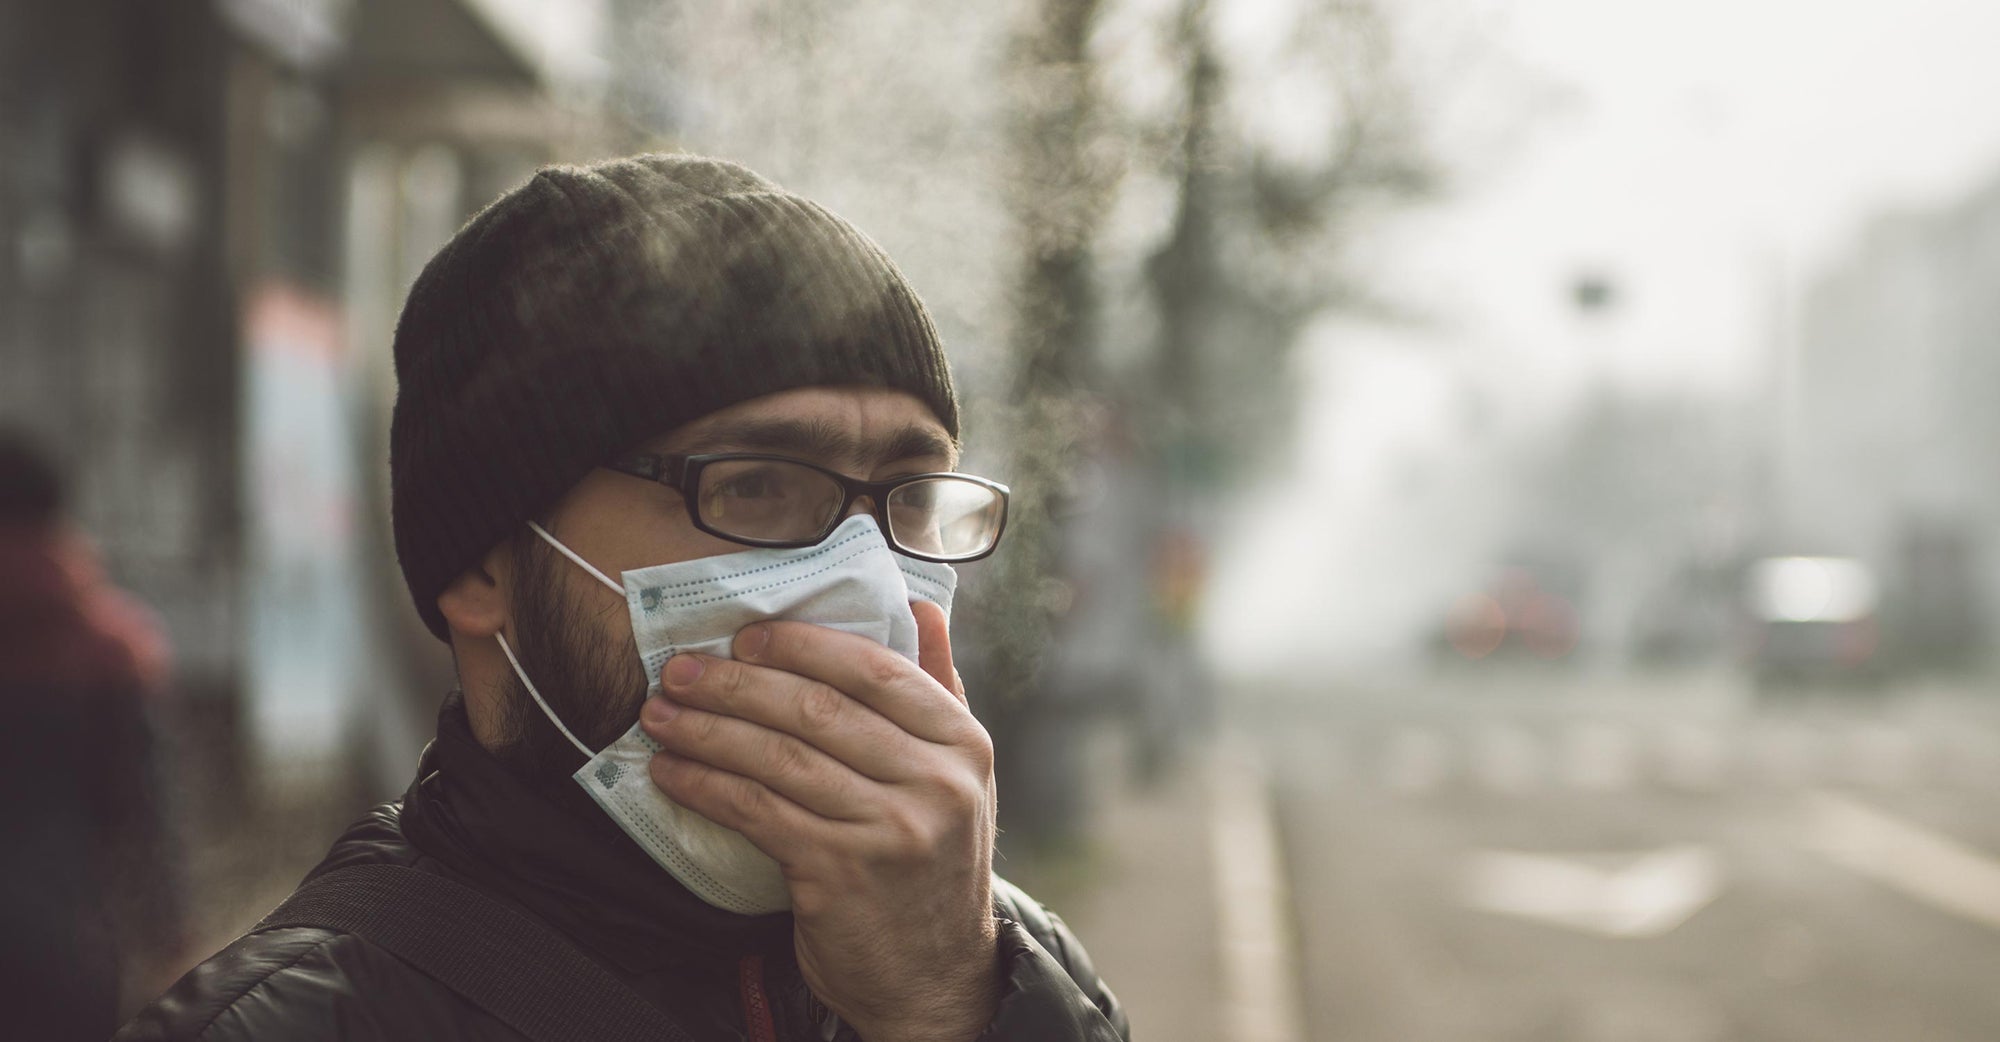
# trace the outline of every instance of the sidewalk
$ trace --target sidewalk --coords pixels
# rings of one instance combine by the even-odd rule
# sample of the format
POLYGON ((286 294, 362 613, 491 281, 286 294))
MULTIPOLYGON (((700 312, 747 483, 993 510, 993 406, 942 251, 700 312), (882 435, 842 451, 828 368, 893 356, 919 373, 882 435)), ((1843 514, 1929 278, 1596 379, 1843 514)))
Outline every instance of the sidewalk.
POLYGON ((1229 859, 1216 856, 1218 755, 1212 750, 1192 750, 1183 767, 1149 788, 1132 779, 1124 743, 1106 728, 1089 739, 1088 791, 1092 794, 1089 842, 1078 851, 1002 863, 1000 871, 1060 914, 1084 942, 1097 968, 1129 1012, 1135 1039, 1145 1042, 1238 1042, 1240 997, 1231 993, 1231 957, 1224 939, 1226 910, 1217 903, 1229 859))

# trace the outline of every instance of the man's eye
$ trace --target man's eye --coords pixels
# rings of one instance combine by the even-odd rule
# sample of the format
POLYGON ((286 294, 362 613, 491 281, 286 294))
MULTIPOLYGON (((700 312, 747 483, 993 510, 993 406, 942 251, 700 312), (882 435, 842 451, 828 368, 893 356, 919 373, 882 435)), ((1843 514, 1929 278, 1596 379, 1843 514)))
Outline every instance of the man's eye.
POLYGON ((736 460, 720 461, 703 473, 699 516, 705 523, 723 528, 728 535, 767 540, 794 540, 811 538, 837 513, 842 499, 841 484, 809 466, 777 461, 759 462, 736 460))
POLYGON ((782 497, 790 491, 790 483, 779 480, 777 476, 768 472, 753 472, 732 476, 717 485, 716 493, 723 496, 741 499, 782 497))

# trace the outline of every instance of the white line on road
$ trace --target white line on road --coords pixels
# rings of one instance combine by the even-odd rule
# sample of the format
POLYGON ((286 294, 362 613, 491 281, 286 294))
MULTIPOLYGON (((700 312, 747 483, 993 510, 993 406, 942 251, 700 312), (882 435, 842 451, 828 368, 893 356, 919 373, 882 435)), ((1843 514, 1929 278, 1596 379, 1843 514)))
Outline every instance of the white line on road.
POLYGON ((1607 868, 1591 863, 1604 858, 1583 859, 1528 852, 1490 850, 1474 851, 1465 864, 1462 898, 1468 906, 1489 912, 1539 920, 1573 929, 1618 938, 1652 938, 1671 932, 1716 898, 1723 888, 1720 860, 1712 848, 1691 842, 1633 856, 1621 867, 1607 868))
POLYGON ((1969 920, 2000 929, 2000 862, 1958 841, 1843 796, 1827 792, 1811 793, 1808 845, 1848 868, 1930 905, 1969 920))
POLYGON ((1292 902, 1286 881, 1268 783, 1250 749, 1241 742, 1230 742, 1219 751, 1214 778, 1211 833, 1218 892, 1217 898, 1223 982, 1222 1026, 1231 1042, 1301 1042, 1305 1035, 1293 930, 1287 925, 1292 902))

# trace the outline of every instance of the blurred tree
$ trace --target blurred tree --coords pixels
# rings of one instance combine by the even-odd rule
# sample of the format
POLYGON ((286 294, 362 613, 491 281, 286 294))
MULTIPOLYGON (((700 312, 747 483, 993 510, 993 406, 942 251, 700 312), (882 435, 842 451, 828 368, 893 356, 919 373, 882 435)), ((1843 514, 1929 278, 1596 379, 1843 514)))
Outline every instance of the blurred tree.
POLYGON ((1209 718, 1213 693, 1193 635, 1205 589, 1207 553, 1231 491, 1241 487, 1292 434, 1296 397, 1288 358, 1310 324, 1333 310, 1384 310, 1349 266, 1363 221, 1427 192, 1434 178, 1418 133, 1411 94, 1401 79, 1389 20, 1374 0, 1302 0, 1263 25, 1254 39, 1224 48, 1209 0, 1183 0, 1168 50, 1178 74, 1179 108, 1160 138, 1173 143, 1159 154, 1176 190, 1173 220, 1140 269, 1155 321, 1153 342, 1126 385, 1140 390, 1128 403, 1145 474, 1134 483, 1151 500, 1128 539, 1142 548, 1149 611, 1130 657, 1144 677, 1132 700, 1141 771, 1153 775, 1170 767, 1182 742, 1209 718))
POLYGON ((1145 274, 1159 321, 1149 381, 1159 404, 1153 436, 1175 488, 1206 498, 1243 465, 1289 434, 1290 393, 1286 357, 1309 322, 1331 309, 1379 309, 1364 281, 1349 272, 1350 240, 1361 219, 1428 191, 1435 177, 1420 141, 1411 92, 1398 73, 1391 26, 1376 0, 1305 0, 1271 35, 1280 42, 1257 68, 1219 54, 1209 0, 1184 0, 1177 28, 1184 101, 1175 150, 1165 157, 1179 175, 1178 209, 1171 231, 1147 263, 1145 274), (1243 110, 1276 97, 1295 108, 1287 125, 1241 118, 1243 110))
POLYGON ((1387 20, 1369 0, 1307 0, 1254 34, 1273 55, 1221 54, 1207 0, 1188 0, 1165 27, 1160 64, 1180 98, 1161 115, 1115 107, 1100 88, 1108 55, 1141 34, 1092 27, 1110 13, 1095 0, 1036 0, 1009 62, 1014 114, 1006 192, 1018 254, 1008 346, 1012 404, 1007 472, 1017 492, 1007 544, 974 596, 982 712, 1002 746, 1002 782, 1017 810, 1010 826, 1058 834, 1076 813, 1075 719, 1115 703, 1133 715, 1143 770, 1168 767, 1181 737, 1205 718, 1209 692, 1192 634, 1203 590, 1208 545, 1226 488, 1290 433, 1291 392, 1285 357, 1308 324, 1328 309, 1368 303, 1347 269, 1351 231, 1362 211, 1413 197, 1430 184, 1407 94, 1397 77, 1387 20), (1119 203, 1163 172, 1172 186, 1172 215, 1144 251, 1145 261, 1121 271, 1106 234, 1119 203), (1124 370, 1101 351, 1099 278, 1113 297, 1136 290, 1150 303, 1154 338, 1124 370), (1127 641, 1109 664, 1100 650, 1075 647, 1111 632, 1127 641), (1290 106, 1280 119, 1247 117, 1245 113, 1275 95, 1290 106), (1141 613, 1120 626, 1069 614, 1078 611, 1141 613), (1143 500, 1136 509, 1092 495, 1092 484, 1143 500), (1122 526, 1109 541, 1072 526, 1122 526), (1120 446, 1088 443, 1089 425, 1120 446))
POLYGON ((984 698, 1001 710, 1033 697, 1052 619, 1064 607, 1065 593, 1058 577, 1060 502, 1076 465, 1086 392, 1093 381, 1096 303, 1093 287, 1093 249, 1116 176, 1093 141, 1100 128, 1095 66, 1087 48, 1099 0, 1035 0, 1012 46, 1012 175, 1004 181, 1016 248, 1008 358, 1009 401, 1006 466, 1013 488, 1008 534, 974 601, 985 649, 982 673, 984 698))
POLYGON ((1012 302, 1010 467, 1017 494, 1008 543, 989 579, 992 612, 1002 620, 986 679, 1002 702, 1028 691, 1053 615, 1068 599, 1056 584, 1058 491, 1073 485, 1083 404, 1101 395, 1119 398, 1165 480, 1161 517, 1202 530, 1228 475, 1288 435, 1292 403, 1285 357, 1309 322, 1331 308, 1376 307, 1348 268, 1351 231, 1363 213, 1416 197, 1433 182, 1419 139, 1410 93, 1398 76, 1389 23, 1373 0, 1308 0, 1265 32, 1283 38, 1273 62, 1227 60, 1217 51, 1208 0, 1185 0, 1166 53, 1182 99, 1168 126, 1150 125, 1147 115, 1109 109, 1096 87, 1101 58, 1091 45, 1098 0, 1038 0, 1009 64, 1014 80, 1013 175, 1004 182, 1020 254, 1012 302), (1128 168, 1125 156, 1136 141, 1139 164, 1158 165, 1175 179, 1175 215, 1142 268, 1158 331, 1150 351, 1114 392, 1101 378, 1093 276, 1105 268, 1094 248, 1128 168), (1276 90, 1297 107, 1288 121, 1245 121, 1238 114, 1276 90))

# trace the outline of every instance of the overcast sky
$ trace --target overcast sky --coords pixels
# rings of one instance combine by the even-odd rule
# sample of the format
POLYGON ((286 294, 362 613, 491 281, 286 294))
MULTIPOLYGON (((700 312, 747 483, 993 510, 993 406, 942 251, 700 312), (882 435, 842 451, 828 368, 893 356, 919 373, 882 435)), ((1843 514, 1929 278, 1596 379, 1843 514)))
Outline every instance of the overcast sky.
MULTIPOLYGON (((2000 4, 1987 0, 1675 0, 1404 0, 1422 40, 1475 26, 1481 61, 1431 62, 1429 75, 1470 67, 1474 91, 1529 110, 1499 142, 1447 124, 1442 142, 1453 177, 1449 196, 1392 226, 1371 258, 1385 285, 1432 320, 1406 329, 1330 324, 1300 353, 1301 384, 1312 403, 1293 469, 1222 546, 1208 633, 1215 648, 1316 649, 1315 657, 1367 659, 1427 622, 1450 591, 1476 582, 1503 490, 1478 486, 1495 475, 1494 447, 1562 410, 1593 385, 1643 392, 1758 395, 1769 377, 1774 318, 1786 300, 1879 212, 1942 206, 2000 177, 2000 4), (1406 485, 1427 472, 1466 487, 1454 524, 1415 514, 1406 485), (1566 290, 1581 273, 1603 273, 1619 301, 1602 319, 1581 320, 1566 290), (1463 424, 1468 396, 1501 419, 1474 439, 1463 424)), ((1494 122, 1491 105, 1473 107, 1479 122, 1494 122)))

